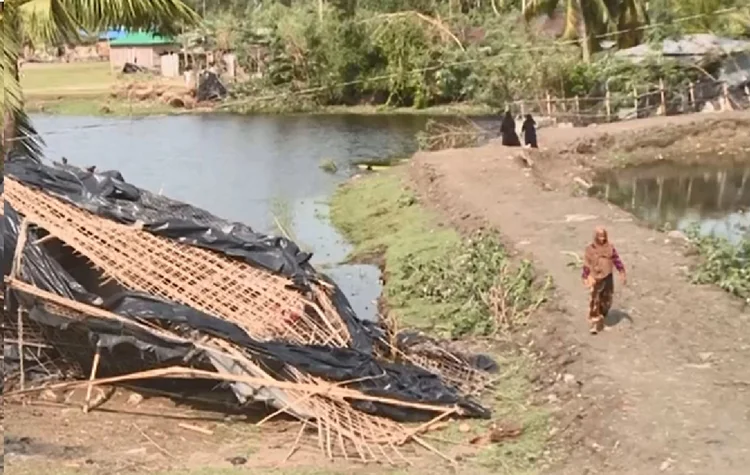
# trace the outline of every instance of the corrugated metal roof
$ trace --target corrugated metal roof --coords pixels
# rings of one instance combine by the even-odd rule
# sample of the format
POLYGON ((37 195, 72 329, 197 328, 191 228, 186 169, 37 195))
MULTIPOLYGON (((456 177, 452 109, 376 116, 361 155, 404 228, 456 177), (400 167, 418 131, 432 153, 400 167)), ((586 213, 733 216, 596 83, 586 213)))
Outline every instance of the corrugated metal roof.
POLYGON ((170 44, 174 44, 177 42, 172 38, 159 36, 152 33, 142 32, 133 32, 125 35, 110 42, 110 47, 127 46, 148 46, 170 44))
POLYGON ((645 44, 630 48, 617 51, 616 56, 639 60, 646 56, 655 54, 672 57, 680 57, 686 59, 698 59, 709 54, 724 55, 750 50, 750 41, 737 40, 720 37, 710 34, 693 34, 684 36, 676 40, 670 39, 665 40, 661 46, 645 44))
POLYGON ((123 28, 118 29, 111 29, 100 33, 98 37, 99 40, 108 40, 112 41, 124 38, 128 35, 128 31, 123 28))

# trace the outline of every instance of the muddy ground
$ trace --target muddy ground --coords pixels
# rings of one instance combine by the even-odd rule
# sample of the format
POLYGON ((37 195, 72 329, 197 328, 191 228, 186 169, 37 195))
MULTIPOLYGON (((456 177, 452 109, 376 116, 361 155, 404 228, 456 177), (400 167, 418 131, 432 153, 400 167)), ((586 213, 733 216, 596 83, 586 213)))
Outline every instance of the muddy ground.
MULTIPOLYGON (((685 160, 695 156, 696 149, 727 151, 713 156, 729 160, 750 159, 750 117, 746 114, 717 115, 650 119, 582 129, 540 129, 541 150, 532 153, 491 144, 480 149, 456 150, 416 155, 408 173, 424 204, 438 209, 449 222, 465 230, 492 225, 518 252, 534 259, 540 272, 549 273, 556 282, 556 298, 536 322, 531 347, 547 364, 533 377, 538 401, 544 401, 556 418, 549 437, 561 461, 548 471, 557 474, 745 474, 750 457, 750 311, 718 289, 689 285, 686 276, 691 263, 682 245, 639 225, 630 215, 595 199, 577 196, 576 176, 587 180, 596 169, 661 157, 685 160), (630 286, 617 290, 616 309, 607 320, 608 331, 594 337, 588 335, 585 314, 587 301, 574 254, 580 255, 595 223, 606 223, 629 271, 630 286)), ((124 389, 120 389, 89 414, 81 413, 82 394, 28 398, 24 403, 5 401, 3 426, 6 430, 5 467, 8 474, 127 473, 194 474, 213 475, 228 473, 308 474, 455 473, 438 457, 413 448, 405 449, 413 467, 401 469, 328 461, 314 444, 313 437, 289 458, 300 428, 299 422, 280 420, 258 427, 253 424, 269 413, 264 410, 243 417, 198 405, 188 406, 148 392, 143 399, 124 389)), ((449 455, 464 458, 476 451, 467 445, 451 444, 449 455)))
POLYGON ((496 229, 518 252, 533 259, 540 271, 553 276, 556 286, 555 306, 539 317, 535 345, 552 361, 565 364, 580 386, 580 394, 549 400, 557 409, 559 431, 553 442, 567 455, 548 472, 558 474, 602 473, 643 475, 655 473, 740 475, 746 473, 750 462, 750 312, 741 302, 714 287, 689 284, 690 258, 686 257, 684 243, 670 241, 666 235, 639 225, 631 215, 607 203, 576 194, 577 178, 589 177, 596 169, 652 160, 750 160, 750 113, 730 113, 648 119, 580 129, 551 128, 539 130, 540 151, 528 152, 493 144, 474 150, 452 150, 416 155, 409 171, 423 202, 436 207, 455 224, 468 230, 485 225, 496 229), (579 260, 596 224, 605 224, 628 269, 629 286, 617 288, 615 310, 608 315, 606 332, 592 337, 587 330, 587 294, 581 283, 579 260))

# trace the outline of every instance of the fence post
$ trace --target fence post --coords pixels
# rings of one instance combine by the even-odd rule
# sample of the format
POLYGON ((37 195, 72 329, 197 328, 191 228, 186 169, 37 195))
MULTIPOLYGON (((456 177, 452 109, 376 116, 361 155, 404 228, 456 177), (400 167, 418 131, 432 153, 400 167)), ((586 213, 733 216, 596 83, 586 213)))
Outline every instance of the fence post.
POLYGON ((696 110, 695 95, 695 86, 693 82, 690 82, 689 89, 689 102, 690 108, 694 111, 696 110))
POLYGON ((524 117, 525 117, 526 113, 525 112, 525 103, 522 99, 522 101, 519 101, 520 105, 521 116, 524 117))
POLYGON ((552 117, 552 112, 551 97, 549 91, 546 91, 546 104, 548 117, 552 117))
POLYGON ((610 122, 611 118, 611 110, 610 91, 608 81, 605 85, 606 88, 605 101, 606 112, 607 122, 610 122))
POLYGON ((733 109, 731 103, 729 95, 729 88, 727 83, 723 83, 723 99, 722 110, 731 110, 733 109))
POLYGON ((667 115, 666 104, 666 97, 664 84, 663 79, 659 80, 660 102, 660 108, 661 114, 659 115, 667 115))
POLYGON ((580 119, 580 104, 579 97, 577 94, 574 99, 574 105, 576 118, 580 119))
POLYGON ((633 87, 633 100, 635 115, 636 118, 638 118, 639 100, 637 87, 635 84, 633 87))

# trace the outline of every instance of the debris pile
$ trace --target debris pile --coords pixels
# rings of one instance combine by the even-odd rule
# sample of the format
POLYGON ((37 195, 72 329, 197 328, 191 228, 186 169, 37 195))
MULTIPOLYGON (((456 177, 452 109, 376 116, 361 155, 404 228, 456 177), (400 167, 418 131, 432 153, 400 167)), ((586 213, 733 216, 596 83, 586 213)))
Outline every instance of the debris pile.
POLYGON ((50 386, 49 375, 37 379, 33 372, 53 366, 63 369, 55 377, 76 378, 87 390, 86 410, 92 386, 155 378, 193 378, 225 382, 241 405, 261 402, 318 428, 319 445, 328 456, 356 457, 366 461, 381 459, 391 462, 402 457, 398 447, 412 439, 429 448, 419 437, 420 430, 401 427, 404 422, 431 421, 449 416, 489 418, 489 412, 472 398, 488 384, 494 361, 440 348, 439 343, 412 335, 394 337, 385 323, 360 321, 337 285, 310 265, 310 255, 285 238, 261 235, 245 225, 224 220, 202 210, 129 185, 118 172, 94 173, 64 164, 50 165, 18 155, 6 161, 3 188, 3 273, 4 277, 3 330, 6 366, 6 397, 18 396, 50 386))

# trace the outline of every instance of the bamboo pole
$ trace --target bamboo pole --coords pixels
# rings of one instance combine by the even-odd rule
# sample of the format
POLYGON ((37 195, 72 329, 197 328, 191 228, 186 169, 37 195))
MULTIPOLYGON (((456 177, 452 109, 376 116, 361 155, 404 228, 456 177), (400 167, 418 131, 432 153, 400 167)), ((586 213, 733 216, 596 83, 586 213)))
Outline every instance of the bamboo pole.
POLYGON ((695 86, 693 82, 691 82, 689 86, 689 103, 690 109, 694 111, 696 110, 695 91, 695 86))
POLYGON ((96 375, 100 361, 101 353, 101 348, 97 343, 96 351, 93 359, 92 368, 90 374, 83 410, 84 413, 88 413, 90 407, 90 403, 93 386, 92 382, 96 379, 96 375))
POLYGON ((607 122, 611 122, 611 99, 610 90, 608 82, 606 84, 605 104, 606 108, 606 112, 607 122))
POLYGON ((660 103, 660 115, 664 115, 665 116, 667 115, 666 102, 666 96, 664 83, 662 78, 659 81, 660 103))
POLYGON ((25 377, 24 338, 23 315, 22 309, 19 304, 17 311, 18 340, 18 346, 20 369, 20 386, 21 390, 25 390, 25 377))
POLYGON ((724 111, 728 111, 733 110, 733 109, 730 98, 729 91, 729 87, 727 83, 723 83, 723 99, 722 110, 724 111))

